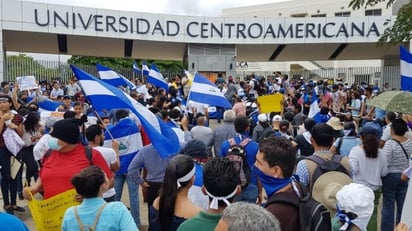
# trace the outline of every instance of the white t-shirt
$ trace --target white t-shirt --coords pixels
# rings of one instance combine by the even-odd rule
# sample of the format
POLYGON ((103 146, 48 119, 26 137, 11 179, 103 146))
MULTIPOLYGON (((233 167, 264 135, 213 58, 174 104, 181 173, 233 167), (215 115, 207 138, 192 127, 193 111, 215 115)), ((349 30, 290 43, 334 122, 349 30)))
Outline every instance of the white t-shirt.
POLYGON ((382 141, 386 141, 385 142, 391 138, 391 123, 387 125, 386 125, 384 129, 383 130, 381 138, 382 141))
POLYGON ((62 96, 64 95, 64 91, 63 90, 59 88, 57 89, 53 88, 51 92, 50 93, 50 97, 57 98, 58 96, 62 96))
POLYGON ((201 112, 201 113, 205 114, 206 109, 208 109, 208 104, 201 103, 190 100, 188 103, 190 108, 190 109, 194 109, 194 116, 197 113, 201 112))
POLYGON ((48 134, 44 134, 35 145, 33 149, 33 154, 36 161, 41 160, 46 153, 49 149, 48 142, 49 137, 52 137, 48 134))
MULTIPOLYGON (((102 146, 92 148, 100 152, 105 160, 109 167, 116 162, 116 155, 115 151, 111 148, 102 147, 102 146)), ((116 192, 115 191, 114 187, 111 188, 110 188, 105 192, 103 194, 103 198, 108 198, 114 196, 116 192)))

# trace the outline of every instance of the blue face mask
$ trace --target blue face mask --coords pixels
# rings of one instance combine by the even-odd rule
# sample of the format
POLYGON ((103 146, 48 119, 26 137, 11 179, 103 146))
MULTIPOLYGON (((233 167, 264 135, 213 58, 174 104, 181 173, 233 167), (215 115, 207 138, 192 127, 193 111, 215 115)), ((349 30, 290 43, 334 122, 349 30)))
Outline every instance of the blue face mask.
POLYGON ((272 177, 266 174, 259 169, 260 168, 255 167, 255 170, 269 198, 271 196, 279 190, 286 186, 287 185, 292 182, 291 178, 288 178, 284 179, 272 177))
POLYGON ((60 147, 62 146, 58 145, 58 139, 54 137, 49 137, 48 141, 48 145, 50 149, 58 151, 62 148, 60 147))

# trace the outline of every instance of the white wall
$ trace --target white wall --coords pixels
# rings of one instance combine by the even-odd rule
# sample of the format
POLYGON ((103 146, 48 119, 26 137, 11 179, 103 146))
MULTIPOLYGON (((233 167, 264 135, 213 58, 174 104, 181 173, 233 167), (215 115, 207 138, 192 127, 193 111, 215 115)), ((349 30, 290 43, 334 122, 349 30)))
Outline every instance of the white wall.
MULTIPOLYGON (((365 8, 362 8, 358 10, 352 10, 349 6, 350 0, 293 0, 295 1, 290 1, 266 4, 251 6, 222 9, 222 17, 236 17, 240 16, 245 17, 265 18, 270 17, 288 17, 292 14, 307 14, 308 17, 318 14, 326 14, 326 17, 335 17, 335 12, 342 12, 351 11, 351 16, 365 16, 365 8)), ((386 8, 386 2, 382 2, 372 7, 367 7, 366 9, 382 9, 382 15, 392 15, 392 8, 386 8)))

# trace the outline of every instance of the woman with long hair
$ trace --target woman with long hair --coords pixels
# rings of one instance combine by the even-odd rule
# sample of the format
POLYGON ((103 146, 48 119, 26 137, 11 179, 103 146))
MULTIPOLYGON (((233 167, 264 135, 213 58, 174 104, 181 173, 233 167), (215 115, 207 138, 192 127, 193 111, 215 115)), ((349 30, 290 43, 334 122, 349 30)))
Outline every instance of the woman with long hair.
POLYGON ((39 120, 40 122, 40 116, 35 112, 30 112, 27 116, 23 124, 23 135, 22 137, 25 143, 25 148, 24 146, 18 155, 21 155, 22 160, 26 166, 26 179, 30 187, 30 183, 32 176, 36 181, 38 177, 39 166, 34 158, 33 151, 34 146, 37 142, 42 136, 44 132, 44 128, 40 125, 39 120))
POLYGON ((382 178, 383 185, 382 190, 383 197, 381 230, 386 231, 393 230, 395 225, 399 223, 401 218, 402 210, 408 186, 408 182, 403 182, 401 179, 402 172, 408 167, 412 152, 412 140, 405 135, 408 130, 407 123, 401 119, 396 119, 392 121, 391 130, 391 139, 385 142, 385 144, 382 150, 388 162, 388 170, 389 172, 386 176, 382 178), (397 208, 395 214, 395 203, 397 208), (396 220, 394 220, 394 213, 396 216, 396 220))
POLYGON ((164 180, 160 189, 159 195, 152 204, 154 205, 150 208, 149 215, 150 231, 173 231, 177 230, 178 226, 187 219, 195 216, 201 209, 190 201, 188 197, 188 192, 194 181, 195 167, 194 161, 192 157, 185 155, 177 155, 171 159, 166 169, 164 180))
POLYGON ((361 144, 352 148, 349 154, 349 160, 353 178, 353 182, 364 185, 374 191, 375 198, 374 201, 374 208, 371 219, 370 218, 367 230, 377 230, 377 207, 380 199, 382 182, 381 177, 385 176, 388 172, 388 169, 386 159, 381 150, 378 149, 379 145, 379 141, 378 136, 379 132, 375 126, 371 126, 370 123, 366 123, 361 129, 360 134, 361 144))
POLYGON ((1 174, 2 176, 1 185, 1 189, 2 193, 4 210, 8 213, 14 214, 14 211, 22 212, 26 211, 21 207, 17 206, 16 202, 17 192, 17 179, 11 176, 10 160, 13 155, 7 148, 3 136, 4 132, 6 128, 13 129, 20 137, 23 133, 23 118, 19 115, 12 112, 12 100, 10 96, 2 94, 0 97, 0 157, 1 174))

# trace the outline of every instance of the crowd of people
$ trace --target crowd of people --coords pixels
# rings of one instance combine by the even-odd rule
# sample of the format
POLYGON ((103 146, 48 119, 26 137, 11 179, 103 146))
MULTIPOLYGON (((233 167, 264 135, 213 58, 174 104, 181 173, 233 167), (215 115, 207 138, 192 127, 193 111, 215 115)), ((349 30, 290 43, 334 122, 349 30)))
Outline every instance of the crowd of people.
POLYGON ((161 156, 151 142, 146 142, 139 119, 126 108, 94 114, 93 105, 88 102, 74 76, 65 84, 58 80, 49 84, 41 82, 38 89, 20 91, 18 83, 1 82, 0 107, 0 146, 1 188, 5 213, 0 213, 0 220, 8 220, 21 226, 12 230, 28 230, 17 220, 8 216, 26 211, 17 204, 17 197, 28 199, 39 193, 46 199, 74 188, 81 205, 66 209, 62 225, 62 230, 78 230, 86 227, 93 230, 139 230, 142 225, 139 209, 142 202, 147 203, 149 230, 275 230, 302 230, 299 207, 281 200, 299 201, 307 192, 326 209, 328 221, 322 220, 332 230, 395 230, 408 230, 400 221, 411 171, 410 162, 412 151, 412 116, 371 107, 366 103, 379 93, 392 90, 387 83, 382 89, 362 83, 349 85, 336 78, 336 82, 293 79, 277 71, 267 79, 251 76, 240 82, 230 76, 226 79, 220 76, 215 84, 232 105, 232 109, 216 107, 217 128, 210 128, 211 106, 200 102, 187 101, 187 90, 190 84, 189 79, 178 75, 169 79, 169 89, 158 88, 142 79, 135 80, 136 89, 121 88, 135 100, 145 106, 174 130, 179 138, 180 151, 167 157, 161 156), (125 126, 139 134, 125 144, 113 138, 116 126, 125 126), (275 95, 275 110, 269 113, 260 113, 259 96, 275 95), (60 116, 49 112, 45 118, 38 103, 45 100, 60 102, 56 110, 60 116), (126 207, 121 201, 124 183, 128 184, 130 207, 126 207), (15 154, 9 144, 17 136, 25 143, 15 154), (125 162, 120 161, 123 149, 133 147, 132 156, 125 162), (11 166, 14 159, 22 163, 16 174, 12 174, 11 166), (320 110, 315 116, 311 110, 313 103, 318 104, 320 110), (378 202, 382 195, 384 201, 379 212, 378 202), (143 194, 144 201, 139 201, 139 187, 143 194), (23 179, 27 180, 27 187, 23 187, 23 179), (381 212, 380 224, 376 216, 381 212))

